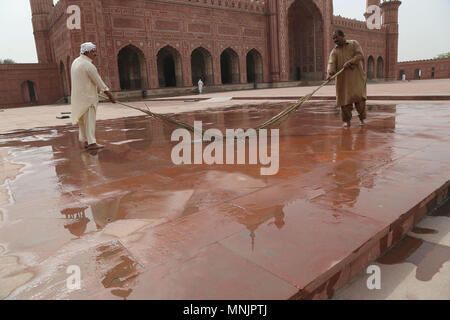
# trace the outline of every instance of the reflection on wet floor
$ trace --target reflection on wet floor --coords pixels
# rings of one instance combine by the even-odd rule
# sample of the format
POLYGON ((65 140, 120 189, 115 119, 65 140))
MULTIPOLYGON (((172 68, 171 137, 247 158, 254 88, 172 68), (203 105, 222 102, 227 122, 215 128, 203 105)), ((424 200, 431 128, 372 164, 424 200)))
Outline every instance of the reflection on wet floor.
POLYGON ((9 153, 9 148, 0 148, 0 159, 3 159, 0 163, 0 224, 4 219, 3 212, 2 208, 6 206, 11 203, 11 197, 9 185, 10 185, 10 181, 14 181, 21 171, 24 165, 11 162, 7 160, 9 153))
POLYGON ((70 231, 70 233, 80 238, 86 231, 87 225, 90 221, 85 215, 85 210, 86 212, 87 206, 82 208, 75 208, 65 209, 61 211, 61 214, 65 215, 66 219, 70 219, 72 221, 68 223, 63 227, 70 231))
POLYGON ((114 295, 126 299, 131 294, 132 290, 130 287, 133 280, 135 278, 140 274, 141 269, 139 265, 126 251, 123 246, 116 243, 108 245, 104 245, 97 248, 99 254, 96 259, 100 265, 115 265, 110 269, 108 270, 101 281, 102 285, 107 289, 115 288, 110 292, 114 295))
POLYGON ((450 260, 450 247, 444 246, 437 244, 427 242, 422 240, 407 236, 385 255, 377 260, 383 264, 397 264, 407 262, 412 263, 417 266, 416 275, 416 279, 423 281, 430 281, 439 271, 442 267, 444 263, 450 260))
MULTIPOLYGON (((280 171, 275 176, 261 176, 259 166, 243 165, 192 165, 176 166, 171 161, 171 149, 176 143, 170 141, 174 128, 146 116, 100 121, 97 126, 97 138, 107 149, 94 152, 84 152, 78 142, 78 131, 70 126, 0 136, 0 151, 8 150, 2 157, 3 170, 0 177, 0 208, 8 219, 1 226, 0 243, 7 243, 10 250, 31 255, 30 261, 43 262, 67 243, 89 239, 96 245, 113 237, 134 244, 144 234, 150 239, 154 236, 145 232, 140 233, 142 228, 152 228, 198 215, 220 216, 225 226, 234 230, 236 224, 244 228, 249 238, 249 248, 253 252, 258 245, 258 229, 265 226, 281 232, 287 223, 286 210, 297 210, 306 201, 324 197, 334 208, 350 210, 358 208, 362 195, 385 184, 377 170, 401 158, 434 145, 448 144, 448 136, 442 134, 448 122, 442 115, 447 113, 446 106, 434 106, 434 118, 420 119, 420 123, 427 131, 417 129, 422 107, 413 108, 390 105, 370 107, 368 125, 364 128, 343 129, 339 114, 334 107, 327 104, 308 104, 280 126, 280 171), (28 219, 37 219, 33 222, 36 229, 45 226, 46 230, 35 230, 29 226, 28 219), (35 237, 23 238, 22 233, 34 232, 35 237), (345 193, 329 192, 345 186, 345 193), (6 186, 3 182, 8 178, 10 183, 6 186), (3 200, 3 193, 7 195, 8 201, 3 200)), ((184 122, 203 121, 204 128, 216 128, 223 131, 227 128, 250 128, 274 116, 289 104, 276 103, 180 114, 173 117, 184 122)), ((125 251, 112 248, 98 249, 97 264, 106 262, 113 265, 100 282, 116 296, 124 298, 132 295, 132 287, 126 287, 142 272, 135 259, 125 251)), ((340 214, 333 213, 334 223, 341 223, 340 214)), ((188 240, 194 241, 197 236, 193 230, 188 240)), ((416 232, 432 232, 416 228, 416 232)), ((410 169, 403 177, 412 174, 410 169)), ((445 152, 442 157, 445 164, 445 152)))
POLYGON ((438 233, 438 231, 433 229, 426 228, 414 227, 412 231, 413 233, 420 234, 434 234, 438 233))
MULTIPOLYGON (((5 254, 6 249, 0 244, 0 300, 6 298, 15 290, 30 281, 34 276, 33 271, 25 265, 23 263, 19 257, 5 254)), ((0 159, 3 159, 0 163, 0 229, 4 219, 2 210, 1 209, 9 205, 12 201, 9 187, 10 183, 14 181, 19 174, 24 165, 13 163, 7 160, 9 153, 9 148, 0 148, 0 159)))

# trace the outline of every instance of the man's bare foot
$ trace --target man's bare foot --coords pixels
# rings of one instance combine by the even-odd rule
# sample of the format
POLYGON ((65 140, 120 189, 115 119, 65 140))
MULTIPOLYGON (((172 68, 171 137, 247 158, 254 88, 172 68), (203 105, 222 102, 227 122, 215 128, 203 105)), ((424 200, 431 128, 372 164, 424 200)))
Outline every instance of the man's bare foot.
POLYGON ((96 143, 88 145, 86 149, 89 150, 96 150, 104 148, 104 147, 105 146, 96 143))
POLYGON ((88 146, 89 146, 87 142, 84 143, 84 148, 88 148, 88 146))
POLYGON ((343 125, 344 128, 347 128, 351 126, 351 123, 349 122, 345 122, 343 125))

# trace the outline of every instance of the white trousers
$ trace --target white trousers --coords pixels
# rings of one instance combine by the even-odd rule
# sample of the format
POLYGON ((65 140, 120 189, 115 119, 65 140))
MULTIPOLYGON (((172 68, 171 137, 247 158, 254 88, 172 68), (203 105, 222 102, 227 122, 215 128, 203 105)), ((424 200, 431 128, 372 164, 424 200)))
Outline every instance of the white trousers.
POLYGON ((92 144, 96 143, 95 133, 96 127, 96 108, 93 106, 91 106, 78 121, 79 127, 79 141, 81 142, 85 142, 87 141, 89 145, 92 144))

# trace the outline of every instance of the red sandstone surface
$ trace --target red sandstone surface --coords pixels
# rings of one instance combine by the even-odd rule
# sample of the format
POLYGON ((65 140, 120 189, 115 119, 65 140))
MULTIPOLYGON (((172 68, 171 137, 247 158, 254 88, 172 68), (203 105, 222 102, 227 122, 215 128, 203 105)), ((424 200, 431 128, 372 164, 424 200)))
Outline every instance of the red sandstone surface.
MULTIPOLYGON (((170 158, 171 147, 170 136, 174 128, 145 117, 132 117, 98 122, 97 138, 107 149, 92 154, 81 150, 77 141, 77 128, 70 126, 3 135, 0 140, 2 156, 1 184, 0 263, 8 264, 10 272, 0 278, 2 298, 15 299, 293 299, 328 298, 411 229, 429 209, 448 196, 450 168, 449 104, 369 105, 367 126, 348 129, 342 129, 339 111, 327 104, 305 106, 280 126, 280 170, 276 176, 260 176, 259 166, 201 165, 174 166, 170 158), (82 286, 80 291, 66 290, 67 267, 72 265, 81 267, 82 286)), ((206 126, 222 129, 251 127, 276 114, 284 105, 249 105, 239 108, 193 112, 175 116, 187 123, 201 119, 206 126)))

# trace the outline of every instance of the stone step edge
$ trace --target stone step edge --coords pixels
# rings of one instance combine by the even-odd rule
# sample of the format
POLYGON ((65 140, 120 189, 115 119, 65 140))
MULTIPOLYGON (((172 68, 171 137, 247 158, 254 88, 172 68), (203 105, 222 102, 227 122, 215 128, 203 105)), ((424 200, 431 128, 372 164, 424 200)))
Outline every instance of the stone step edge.
POLYGON ((288 300, 320 300, 331 299, 334 295, 336 291, 342 288, 361 272, 392 248, 410 232, 414 227, 418 223, 429 213, 450 196, 450 179, 424 199, 420 201, 412 208, 405 213, 401 215, 392 223, 387 227, 380 231, 360 247, 354 251, 340 263, 326 271, 315 279, 293 296, 288 300))
MULTIPOLYGON (((368 96, 366 100, 377 101, 450 101, 450 95, 410 95, 412 96, 404 95, 393 95, 391 96, 368 96)), ((299 100, 304 96, 259 96, 257 97, 251 96, 247 97, 230 97, 234 100, 299 100)), ((166 102, 177 101, 196 102, 205 101, 214 98, 221 98, 219 97, 202 98, 190 97, 185 98, 173 98, 151 99, 147 99, 142 101, 155 101, 159 102, 163 101, 166 102)), ((316 101, 335 101, 337 97, 333 96, 316 96, 309 99, 316 101)))

